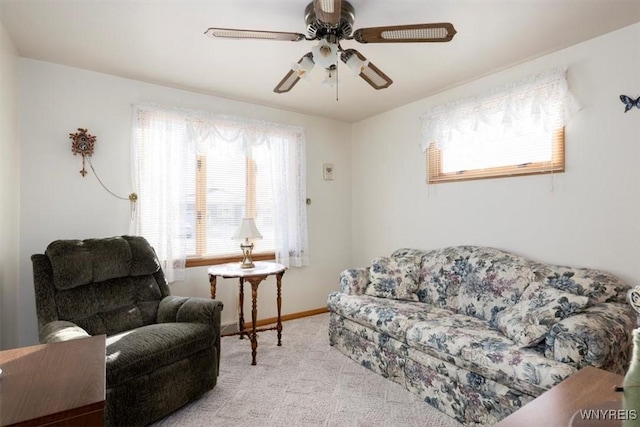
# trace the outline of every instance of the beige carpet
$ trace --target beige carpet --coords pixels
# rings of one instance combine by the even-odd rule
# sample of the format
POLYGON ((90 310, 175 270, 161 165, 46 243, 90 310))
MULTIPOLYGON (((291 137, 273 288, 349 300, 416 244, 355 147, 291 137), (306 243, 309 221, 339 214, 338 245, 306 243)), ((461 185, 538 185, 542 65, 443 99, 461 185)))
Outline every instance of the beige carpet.
POLYGON ((158 422, 155 426, 211 426, 302 427, 307 426, 356 427, 462 427, 458 422, 436 410, 402 387, 359 365, 328 344, 328 313, 283 323, 282 347, 277 347, 276 331, 260 332, 256 367, 251 365, 250 341, 226 336, 222 340, 221 371, 216 388, 201 398, 158 422))

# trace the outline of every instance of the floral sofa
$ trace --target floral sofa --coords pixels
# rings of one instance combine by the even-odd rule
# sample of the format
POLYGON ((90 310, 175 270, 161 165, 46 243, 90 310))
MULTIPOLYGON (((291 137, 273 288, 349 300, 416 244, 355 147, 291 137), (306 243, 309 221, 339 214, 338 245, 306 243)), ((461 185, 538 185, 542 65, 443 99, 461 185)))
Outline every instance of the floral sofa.
POLYGON ((567 267, 545 264, 492 248, 468 246, 460 246, 427 251, 408 249, 397 250, 391 256, 374 259, 370 267, 345 270, 340 277, 341 291, 329 294, 328 301, 330 315, 329 334, 330 344, 366 367, 400 384, 435 407, 467 425, 492 425, 529 402, 582 367, 588 365, 623 374, 629 359, 636 314, 626 302, 626 295, 631 286, 608 273, 592 269, 567 267))

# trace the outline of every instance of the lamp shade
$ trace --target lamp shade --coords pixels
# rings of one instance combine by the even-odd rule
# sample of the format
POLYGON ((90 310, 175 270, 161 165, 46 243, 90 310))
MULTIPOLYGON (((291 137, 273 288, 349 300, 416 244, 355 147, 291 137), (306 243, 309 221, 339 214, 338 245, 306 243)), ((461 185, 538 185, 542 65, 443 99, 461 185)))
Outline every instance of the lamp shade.
POLYGON ((349 56, 345 64, 353 71, 354 75, 358 76, 365 71, 369 63, 369 60, 362 60, 354 53, 349 56))
POLYGON ((309 79, 309 74, 312 70, 315 64, 310 54, 303 56, 299 62, 292 65, 292 68, 299 78, 305 79, 309 79))
POLYGON ((256 226, 253 218, 243 218, 238 228, 235 233, 232 237, 232 239, 262 239, 263 236, 261 235, 256 226))

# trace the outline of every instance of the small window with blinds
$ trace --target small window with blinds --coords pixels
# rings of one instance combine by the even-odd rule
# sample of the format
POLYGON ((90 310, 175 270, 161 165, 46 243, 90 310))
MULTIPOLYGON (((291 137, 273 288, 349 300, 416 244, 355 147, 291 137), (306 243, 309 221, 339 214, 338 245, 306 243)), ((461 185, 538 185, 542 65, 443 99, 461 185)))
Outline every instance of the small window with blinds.
POLYGON ((422 148, 426 151, 428 183, 434 183, 537 174, 565 172, 565 160, 564 125, 572 100, 567 88, 566 69, 555 69, 490 91, 486 94, 435 107, 423 115, 423 133, 422 148))
POLYGON ((534 130, 529 133, 512 137, 507 141, 480 141, 464 147, 460 147, 444 150, 439 149, 435 143, 430 144, 427 154, 428 183, 435 183, 490 178, 564 172, 564 129, 560 129, 550 132, 546 132, 542 130, 534 130))

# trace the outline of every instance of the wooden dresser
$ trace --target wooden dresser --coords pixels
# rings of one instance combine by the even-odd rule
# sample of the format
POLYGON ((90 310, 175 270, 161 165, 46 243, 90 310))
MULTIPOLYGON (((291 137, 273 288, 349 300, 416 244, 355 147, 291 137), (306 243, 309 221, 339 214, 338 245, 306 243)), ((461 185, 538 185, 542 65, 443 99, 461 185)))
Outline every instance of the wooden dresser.
POLYGON ((0 425, 5 426, 100 426, 104 425, 105 387, 105 335, 75 340, 13 349, 0 352, 0 368, 3 372, 0 376, 0 425))
POLYGON ((622 427, 621 415, 622 401, 622 394, 614 390, 616 386, 620 386, 623 380, 622 376, 606 371, 588 366, 581 369, 575 374, 544 393, 494 426, 497 427, 622 427), (590 411, 596 411, 600 410, 599 415, 605 415, 604 419, 596 420, 580 419, 579 410, 590 411))

